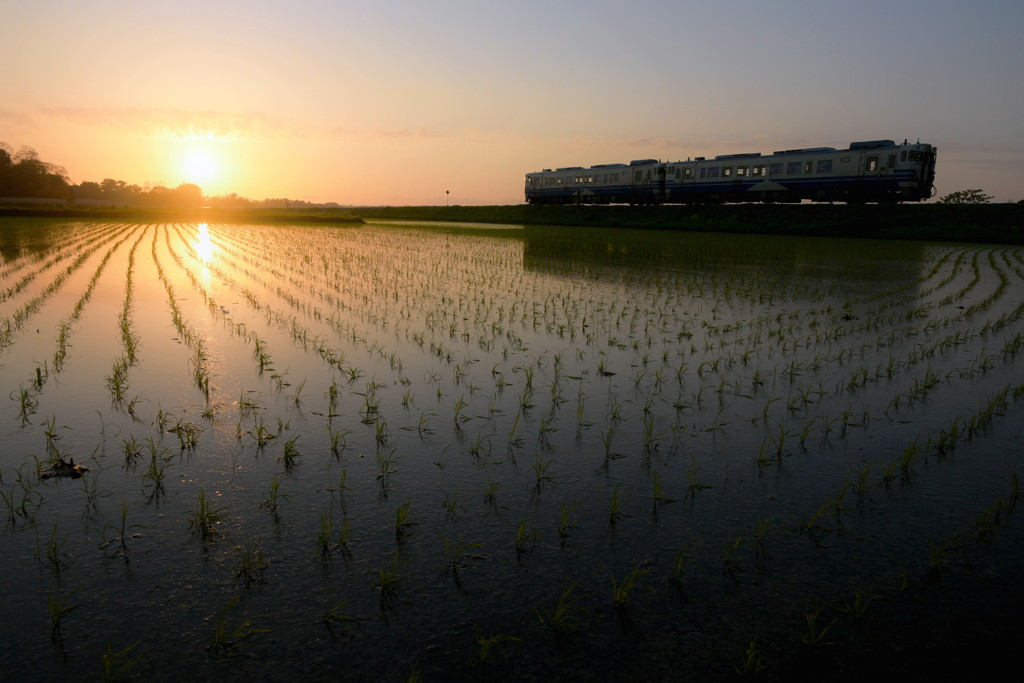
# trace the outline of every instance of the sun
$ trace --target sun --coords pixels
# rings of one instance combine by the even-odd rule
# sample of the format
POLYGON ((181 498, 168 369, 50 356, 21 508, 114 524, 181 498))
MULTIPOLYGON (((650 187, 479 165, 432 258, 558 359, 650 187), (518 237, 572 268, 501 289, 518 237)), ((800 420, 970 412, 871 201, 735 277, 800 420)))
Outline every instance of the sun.
POLYGON ((197 149, 193 148, 186 151, 181 160, 182 171, 186 182, 202 185, 218 179, 221 172, 221 166, 217 156, 207 149, 197 149))

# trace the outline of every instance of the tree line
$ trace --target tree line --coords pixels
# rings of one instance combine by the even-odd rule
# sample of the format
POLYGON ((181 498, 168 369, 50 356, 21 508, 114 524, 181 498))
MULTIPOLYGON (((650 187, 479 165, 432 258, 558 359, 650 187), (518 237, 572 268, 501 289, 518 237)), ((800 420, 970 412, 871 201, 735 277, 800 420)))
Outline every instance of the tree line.
POLYGON ((205 196, 199 185, 184 183, 174 188, 162 186, 142 187, 106 177, 102 182, 84 181, 78 184, 72 183, 64 167, 40 160, 35 149, 23 145, 18 151, 0 140, 0 197, 11 198, 46 199, 74 202, 78 200, 135 206, 191 207, 206 206, 221 208, 286 208, 337 207, 336 203, 321 204, 285 198, 269 198, 261 200, 252 200, 234 193, 217 196, 205 196))
POLYGON ((40 160, 36 151, 32 147, 23 146, 16 152, 4 142, 0 142, 0 197, 62 200, 67 201, 90 200, 121 204, 143 206, 165 206, 188 207, 201 206, 204 202, 203 190, 193 183, 184 183, 175 188, 159 186, 145 188, 119 180, 107 178, 100 182, 84 181, 78 184, 72 183, 64 167, 40 160))

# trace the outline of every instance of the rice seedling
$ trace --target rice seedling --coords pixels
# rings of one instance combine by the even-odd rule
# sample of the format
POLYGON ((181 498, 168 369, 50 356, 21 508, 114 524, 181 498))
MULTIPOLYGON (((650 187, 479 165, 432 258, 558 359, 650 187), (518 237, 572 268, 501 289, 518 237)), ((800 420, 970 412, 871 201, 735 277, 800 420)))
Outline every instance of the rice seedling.
POLYGON ((277 435, 270 430, 266 428, 263 417, 257 415, 254 419, 253 429, 246 432, 253 438, 256 443, 258 449, 262 449, 268 441, 274 439, 277 435))
POLYGON ((333 543, 333 518, 329 510, 321 513, 319 521, 319 530, 316 543, 318 554, 321 558, 325 558, 329 556, 333 543))
POLYGON ((162 450, 158 452, 158 450, 153 443, 151 438, 147 438, 150 449, 150 460, 146 470, 142 474, 143 484, 152 486, 154 496, 163 490, 163 484, 166 474, 166 463, 170 461, 170 457, 163 454, 162 450))
POLYGON ((860 588, 855 591, 852 599, 829 604, 832 608, 849 618, 854 625, 862 625, 867 619, 868 611, 872 603, 880 599, 881 596, 869 593, 866 589, 860 588))
POLYGON ((686 561, 687 556, 690 551, 690 545, 683 545, 677 549, 673 556, 670 568, 670 574, 669 581, 679 587, 682 583, 682 574, 686 561))
POLYGON ((119 545, 122 553, 127 552, 127 541, 131 529, 148 529, 149 527, 140 523, 130 524, 127 522, 130 505, 123 497, 119 512, 120 519, 118 526, 106 525, 101 533, 104 538, 104 542, 100 548, 104 548, 116 541, 119 545), (106 532, 109 528, 116 532, 116 536, 111 539, 106 539, 106 532))
POLYGON ((236 579, 243 581, 246 586, 256 583, 263 583, 263 572, 271 565, 263 554, 261 542, 253 541, 241 545, 234 546, 235 565, 234 570, 236 579))
POLYGON ((29 417, 34 414, 38 404, 38 400, 31 388, 21 385, 17 390, 10 392, 10 398, 18 404, 18 413, 21 420, 24 423, 28 422, 29 417))
POLYGON ((411 510, 412 502, 410 499, 397 507, 395 519, 395 534, 397 540, 401 540, 403 536, 410 533, 410 527, 420 524, 412 518, 411 510))
POLYGON ((139 653, 132 656, 132 652, 142 642, 139 640, 115 652, 111 643, 108 639, 105 652, 101 655, 99 675, 104 682, 125 680, 130 675, 130 671, 143 659, 144 654, 139 653))
POLYGON ((457 572, 461 568, 471 567, 470 561, 486 560, 486 556, 474 551, 484 546, 482 542, 469 543, 464 541, 461 534, 456 541, 452 541, 446 537, 443 537, 445 561, 445 568, 453 572, 457 572))
POLYGON ((201 488, 197 496, 195 504, 188 514, 189 525, 194 533, 198 533, 203 540, 213 540, 217 525, 221 523, 226 515, 224 507, 212 507, 206 497, 205 490, 201 488))
POLYGON ((270 629, 258 628, 253 628, 251 620, 245 620, 233 627, 229 627, 227 621, 230 612, 237 604, 240 599, 236 596, 230 599, 214 618, 214 629, 208 651, 214 658, 222 658, 230 655, 237 647, 239 643, 255 634, 270 632, 270 629))
POLYGON ((519 642, 521 638, 503 634, 498 634, 486 637, 481 635, 478 630, 474 626, 475 637, 478 647, 478 663, 481 667, 498 656, 507 661, 509 654, 505 644, 515 642, 519 642))
POLYGON ((198 444, 198 436, 204 430, 193 423, 184 421, 183 419, 179 419, 173 428, 167 430, 171 433, 173 433, 178 437, 180 449, 183 451, 187 450, 191 451, 195 449, 198 444))
POLYGON ((838 618, 828 621, 821 616, 827 604, 818 604, 811 612, 804 612, 805 630, 801 637, 801 643, 810 648, 818 648, 838 644, 828 639, 831 628, 838 622, 838 618))
POLYGON ((695 455, 691 453, 691 467, 685 472, 688 480, 688 489, 692 496, 695 491, 712 488, 712 486, 698 480, 698 477, 700 469, 697 464, 695 455))
POLYGON ((554 461, 542 459, 538 453, 534 462, 531 466, 534 472, 535 478, 535 488, 540 489, 542 483, 553 480, 554 476, 549 471, 550 467, 554 461))
POLYGON ((65 593, 59 590, 48 593, 47 598, 47 612, 50 619, 52 640, 60 640, 60 628, 62 623, 71 611, 77 609, 80 605, 76 604, 72 604, 68 601, 73 595, 79 591, 80 587, 65 593))
POLYGON ((291 397, 290 396, 291 400, 295 407, 301 407, 303 400, 302 395, 306 379, 304 378, 296 387, 291 397))
POLYGON ((497 491, 501 483, 489 478, 484 493, 484 500, 487 504, 496 505, 497 501, 497 491))
POLYGON ((377 577, 377 581, 375 587, 381 591, 381 596, 382 600, 386 601, 393 597, 398 588, 402 578, 399 572, 400 568, 400 561, 397 549, 392 555, 390 564, 375 571, 371 570, 377 577))
POLYGON ((276 514, 280 506, 280 502, 289 500, 290 496, 280 492, 281 479, 279 475, 274 475, 268 487, 264 500, 260 503, 260 507, 268 509, 276 514))
POLYGON ((353 633, 352 624, 361 620, 359 617, 348 614, 345 611, 349 602, 348 600, 337 601, 332 595, 329 601, 330 606, 322 617, 323 623, 329 627, 339 624, 344 627, 349 634, 353 633))
POLYGON ((61 569, 65 567, 62 550, 68 539, 68 535, 58 536, 58 529, 57 524, 55 521, 47 540, 44 545, 36 532, 36 540, 37 546, 35 552, 36 558, 41 561, 45 560, 48 567, 59 575, 61 569))
POLYGON ((579 506, 581 502, 577 501, 570 504, 567 498, 562 503, 560 510, 560 515, 558 533, 563 542, 567 539, 570 529, 574 528, 579 522, 579 518, 573 514, 579 506))
POLYGON ((395 449, 388 452, 379 451, 375 454, 378 462, 378 469, 377 480, 382 482, 382 484, 387 484, 389 477, 397 471, 393 464, 395 460, 395 449))
POLYGON ((533 548, 536 542, 539 537, 537 529, 524 517, 517 524, 514 540, 514 547, 518 555, 519 554, 527 552, 533 548))
POLYGON ((296 444, 301 436, 297 435, 291 439, 285 441, 282 454, 278 459, 279 462, 283 462, 286 470, 290 471, 297 464, 296 459, 301 456, 296 444))
POLYGON ((625 504, 621 496, 621 484, 616 484, 612 493, 609 498, 609 525, 614 527, 619 520, 626 515, 622 510, 625 504))
POLYGON ((734 669, 737 674, 743 676, 754 676, 765 670, 768 666, 766 662, 756 640, 752 640, 747 647, 739 662, 734 665, 734 669))
POLYGON ((723 565, 723 570, 726 575, 730 577, 734 576, 738 567, 735 559, 736 553, 745 542, 747 540, 742 533, 730 542, 725 543, 723 549, 721 556, 723 565))
POLYGON ((618 608, 623 607, 629 600, 631 594, 634 589, 639 586, 655 592, 653 588, 642 582, 641 579, 649 573, 651 569, 638 564, 627 574, 619 582, 613 574, 611 578, 613 590, 612 596, 614 605, 618 608))
POLYGON ((583 629, 588 613, 579 605, 580 597, 573 594, 581 580, 576 580, 575 582, 563 584, 558 600, 553 609, 534 609, 539 621, 557 637, 563 637, 571 632, 583 629))

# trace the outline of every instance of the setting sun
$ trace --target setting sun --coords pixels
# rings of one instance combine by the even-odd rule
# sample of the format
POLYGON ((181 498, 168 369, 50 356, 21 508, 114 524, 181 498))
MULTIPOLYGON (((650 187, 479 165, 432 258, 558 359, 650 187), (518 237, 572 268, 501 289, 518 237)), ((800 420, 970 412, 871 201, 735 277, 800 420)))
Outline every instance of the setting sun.
POLYGON ((201 186, 205 183, 209 183, 218 179, 221 173, 221 165, 216 156, 206 149, 191 149, 182 157, 182 171, 184 175, 184 180, 201 186))

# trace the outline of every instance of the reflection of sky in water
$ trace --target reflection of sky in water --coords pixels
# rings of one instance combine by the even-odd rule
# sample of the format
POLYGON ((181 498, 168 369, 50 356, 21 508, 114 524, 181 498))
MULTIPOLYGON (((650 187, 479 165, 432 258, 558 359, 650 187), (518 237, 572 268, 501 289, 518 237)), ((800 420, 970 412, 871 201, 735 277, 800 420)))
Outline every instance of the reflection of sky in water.
MULTIPOLYGON (((846 598, 852 587, 927 560, 927 534, 959 531, 1005 490, 1017 433, 1009 417, 947 457, 914 467, 910 486, 878 487, 883 470, 909 444, 949 424, 1008 379, 997 371, 960 378, 981 353, 996 354, 1008 332, 981 337, 972 328, 1015 307, 1023 280, 993 250, 920 244, 547 228, 284 227, 199 224, 116 234, 107 244, 139 234, 132 327, 141 340, 141 359, 127 374, 138 419, 111 403, 105 379, 121 351, 118 324, 131 238, 121 242, 72 334, 70 362, 45 388, 31 425, 20 425, 12 400, 3 409, 3 485, 15 487, 14 467, 31 454, 45 456, 44 419, 55 415, 61 449, 100 472, 98 509, 83 516, 82 482, 49 482, 34 525, 68 534, 69 577, 84 590, 75 598, 103 628, 83 635, 69 617, 68 632, 99 653, 110 635, 138 631, 158 667, 182 658, 205 673, 206 650, 164 634, 199 632, 225 603, 232 546, 258 540, 273 564, 266 589, 250 590, 231 616, 272 630, 244 644, 259 658, 296 647, 310 659, 335 664, 336 648, 321 647, 323 577, 361 618, 356 630, 411 641, 436 632, 439 652, 465 655, 474 631, 514 633, 532 647, 545 647, 550 638, 503 620, 502 613, 535 621, 534 606, 552 605, 564 583, 578 579, 592 606, 595 648, 616 653, 619 626, 607 614, 608 573, 620 577, 641 561, 658 593, 637 595, 636 610, 656 632, 669 623, 696 631, 716 616, 771 619, 773 610, 807 610, 800 597, 846 598), (146 525, 131 547, 134 582, 116 581, 121 563, 98 552, 94 529, 117 523, 121 500, 129 504, 129 522, 146 525), (223 540, 204 548, 185 523, 200 488, 228 509, 223 540), (159 261, 185 320, 204 344, 201 361, 213 379, 209 404, 194 384, 195 351, 169 321, 168 291, 153 263, 159 261), (827 519, 857 533, 821 533, 820 546, 789 532, 839 491, 846 491, 845 507, 827 519), (416 604, 384 619, 374 577, 398 555, 404 598, 416 604), (484 559, 463 570, 459 587, 445 571, 445 538, 485 543, 484 559), (762 557, 747 540, 738 549, 739 581, 722 580, 722 550, 738 536, 750 540, 762 519, 774 523, 762 557), (676 610, 664 587, 675 552, 685 544, 688 609, 676 610), (315 554, 317 532, 328 522, 352 525, 351 553, 315 554), (166 492, 156 500, 144 479, 153 447, 168 466, 166 492), (512 543, 520 519, 539 529, 537 546, 517 555, 512 543), (287 496, 278 520, 260 505, 274 476, 287 496), (409 500, 418 526, 396 543, 395 508, 409 500), (969 309, 994 291, 996 268, 1009 272, 1009 289, 984 312, 969 309), (181 449, 173 429, 180 422, 201 428, 196 452, 181 449), (651 509, 653 472, 676 503, 651 509), (561 544, 557 528, 565 503, 580 520, 561 544), (620 491, 627 515, 609 527, 609 496, 620 491), (941 378, 927 396, 909 396, 927 371, 941 378), (291 471, 280 460, 289 440, 301 453, 291 471), (923 352, 959 331, 970 343, 923 352), (858 499, 850 487, 864 471, 872 487, 858 499), (133 464, 123 453, 132 438, 144 448, 133 464), (380 456, 393 457, 394 474, 381 479, 380 456), (275 435, 261 450, 256 443, 258 424, 275 435), (497 487, 497 506, 483 503, 492 480, 497 487), (119 613, 125 597, 146 609, 119 613), (905 315, 923 304, 935 303, 920 316, 905 315), (332 435, 347 445, 332 454, 332 435)), ((82 293, 103 254, 98 250, 3 355, 0 377, 5 392, 30 382, 35 364, 52 352, 53 331, 82 293)), ((15 569, 0 575, 0 590, 18 597, 17 612, 43 614, 52 582, 32 558, 35 533, 2 535, 15 569)), ((367 642, 353 664, 360 678, 379 678, 393 650, 367 642)), ((55 666, 34 648, 19 648, 15 670, 55 666)), ((24 618, 0 624, 0 637, 20 644, 24 618)), ((741 652, 753 635, 743 633, 724 648, 741 652)))

